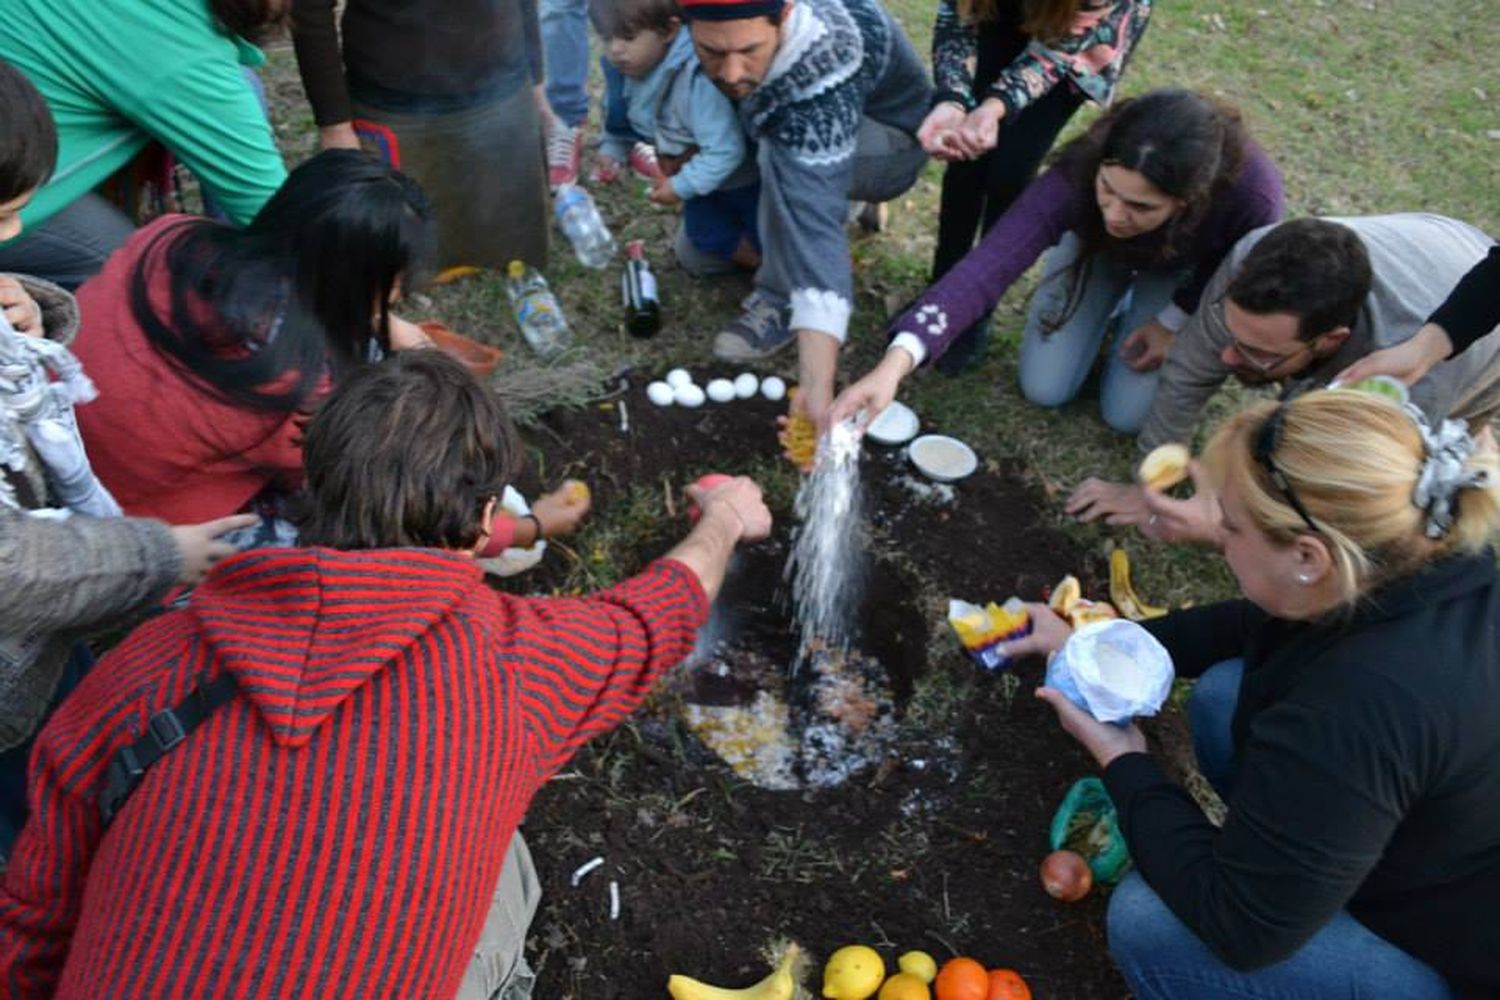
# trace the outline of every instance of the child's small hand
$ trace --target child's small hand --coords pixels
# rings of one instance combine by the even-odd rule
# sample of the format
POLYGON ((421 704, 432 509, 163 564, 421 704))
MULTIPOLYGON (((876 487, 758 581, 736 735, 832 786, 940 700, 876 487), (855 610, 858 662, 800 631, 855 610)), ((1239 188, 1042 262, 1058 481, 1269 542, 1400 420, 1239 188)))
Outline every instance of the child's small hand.
POLYGON ((539 498, 533 505, 532 512, 542 524, 544 536, 549 538, 570 535, 576 531, 580 523, 591 509, 591 494, 586 484, 575 480, 567 480, 557 489, 539 498))
POLYGON ((673 186, 671 178, 663 178, 656 182, 649 199, 654 203, 671 206, 681 204, 682 200, 673 186))
POLYGON ((41 337, 45 335, 42 320, 42 310, 17 279, 6 276, 0 276, 0 310, 16 332, 28 336, 41 337))

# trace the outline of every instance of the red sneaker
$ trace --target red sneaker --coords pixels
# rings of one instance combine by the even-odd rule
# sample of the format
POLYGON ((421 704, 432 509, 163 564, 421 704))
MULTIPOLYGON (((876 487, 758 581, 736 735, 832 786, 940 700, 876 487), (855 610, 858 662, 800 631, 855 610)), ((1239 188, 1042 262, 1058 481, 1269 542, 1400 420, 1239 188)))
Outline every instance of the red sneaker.
POLYGON ((636 174, 643 179, 652 182, 659 181, 665 176, 658 161, 656 151, 653 145, 643 141, 635 143, 629 155, 629 164, 636 174))
POLYGON ((549 185, 554 189, 566 184, 576 184, 580 174, 585 137, 583 127, 573 128, 554 118, 548 132, 546 151, 549 185))

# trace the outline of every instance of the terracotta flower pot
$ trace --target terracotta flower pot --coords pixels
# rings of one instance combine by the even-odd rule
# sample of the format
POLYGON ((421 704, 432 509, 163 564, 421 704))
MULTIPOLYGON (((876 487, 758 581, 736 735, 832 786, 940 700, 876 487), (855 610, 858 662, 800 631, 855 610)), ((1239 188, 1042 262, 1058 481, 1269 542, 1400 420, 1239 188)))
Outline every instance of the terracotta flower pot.
POLYGON ((487 378, 494 373, 503 357, 503 353, 500 349, 477 342, 453 331, 438 321, 424 321, 418 324, 438 349, 463 363, 481 378, 487 378))

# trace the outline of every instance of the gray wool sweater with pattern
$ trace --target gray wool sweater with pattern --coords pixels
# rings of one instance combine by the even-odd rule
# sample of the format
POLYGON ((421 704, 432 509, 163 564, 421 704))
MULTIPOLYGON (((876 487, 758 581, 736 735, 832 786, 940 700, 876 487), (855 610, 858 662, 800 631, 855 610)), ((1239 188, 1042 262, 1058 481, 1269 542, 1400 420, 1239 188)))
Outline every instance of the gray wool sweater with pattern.
POLYGON ((791 306, 790 328, 816 330, 844 340, 853 303, 853 281, 845 225, 855 176, 856 148, 866 119, 914 137, 930 105, 931 85, 927 70, 903 30, 877 0, 798 0, 783 31, 781 45, 761 86, 739 102, 738 112, 748 135, 756 144, 761 185, 761 235, 765 261, 756 287, 791 306))
MULTIPOLYGON (((34 516, 0 504, 0 752, 25 742, 42 723, 73 643, 88 634, 117 627, 162 598, 181 574, 181 555, 169 528, 160 522, 135 518, 101 519, 77 516, 61 520, 34 516)), ((54 285, 15 275, 43 308, 44 326, 50 338, 67 344, 77 329, 77 306, 72 296, 54 285)), ((0 466, 30 509, 46 507, 45 479, 35 466, 17 475, 0 466)), ((0 406, 0 420, 9 420, 0 406)))

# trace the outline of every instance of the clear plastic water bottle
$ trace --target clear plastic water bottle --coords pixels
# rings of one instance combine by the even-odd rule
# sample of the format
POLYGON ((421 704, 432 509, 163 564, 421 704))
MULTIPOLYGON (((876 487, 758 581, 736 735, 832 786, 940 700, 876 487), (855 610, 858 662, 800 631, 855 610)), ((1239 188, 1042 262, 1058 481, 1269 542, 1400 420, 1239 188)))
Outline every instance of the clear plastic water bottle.
POLYGON ((615 253, 615 241, 605 225, 589 192, 578 185, 562 185, 556 192, 554 210, 559 226, 572 245, 578 260, 586 266, 597 269, 606 267, 615 253))
POLYGON ((507 292, 517 321, 528 344, 542 357, 552 357, 566 349, 571 344, 571 332, 560 307, 541 274, 520 260, 513 260, 508 268, 507 292))

